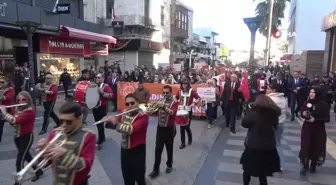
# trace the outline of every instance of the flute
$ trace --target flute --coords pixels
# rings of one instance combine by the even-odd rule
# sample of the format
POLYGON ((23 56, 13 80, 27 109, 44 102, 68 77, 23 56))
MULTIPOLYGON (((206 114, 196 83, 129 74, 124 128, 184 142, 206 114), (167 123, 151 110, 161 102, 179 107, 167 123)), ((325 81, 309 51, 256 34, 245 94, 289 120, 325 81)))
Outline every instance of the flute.
POLYGON ((23 104, 17 104, 5 106, 5 108, 11 108, 23 106, 28 105, 25 103, 21 103, 23 104))
MULTIPOLYGON (((133 108, 135 109, 131 109, 119 114, 115 115, 116 117, 127 113, 132 112, 139 109, 140 108, 133 108)), ((108 118, 112 117, 113 116, 110 116, 106 117, 107 118, 101 120, 94 123, 92 124, 95 125, 101 124, 106 122, 108 118)))

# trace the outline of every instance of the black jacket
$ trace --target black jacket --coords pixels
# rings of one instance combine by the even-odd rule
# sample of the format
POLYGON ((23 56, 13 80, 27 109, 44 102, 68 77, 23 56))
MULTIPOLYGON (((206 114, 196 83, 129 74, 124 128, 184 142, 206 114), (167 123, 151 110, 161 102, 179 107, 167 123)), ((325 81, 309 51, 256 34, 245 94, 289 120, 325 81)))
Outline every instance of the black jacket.
POLYGON ((248 128, 248 132, 245 141, 245 147, 256 150, 270 150, 276 148, 275 132, 274 132, 278 124, 278 117, 280 113, 280 108, 276 107, 270 108, 265 107, 256 105, 251 108, 243 119, 242 124, 243 127, 248 128))

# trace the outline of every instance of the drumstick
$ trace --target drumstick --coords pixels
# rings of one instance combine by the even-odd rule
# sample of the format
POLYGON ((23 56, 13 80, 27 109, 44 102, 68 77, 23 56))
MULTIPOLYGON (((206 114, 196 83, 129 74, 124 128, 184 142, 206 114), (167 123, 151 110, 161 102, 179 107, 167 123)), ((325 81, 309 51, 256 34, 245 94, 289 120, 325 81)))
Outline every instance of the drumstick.
MULTIPOLYGON (((139 109, 140 108, 133 108, 135 109, 131 109, 129 110, 116 115, 115 114, 116 117, 127 113, 132 112, 139 109)), ((106 122, 108 118, 112 117, 113 116, 110 116, 106 117, 107 118, 101 120, 94 123, 92 124, 95 125, 101 124, 106 122)))

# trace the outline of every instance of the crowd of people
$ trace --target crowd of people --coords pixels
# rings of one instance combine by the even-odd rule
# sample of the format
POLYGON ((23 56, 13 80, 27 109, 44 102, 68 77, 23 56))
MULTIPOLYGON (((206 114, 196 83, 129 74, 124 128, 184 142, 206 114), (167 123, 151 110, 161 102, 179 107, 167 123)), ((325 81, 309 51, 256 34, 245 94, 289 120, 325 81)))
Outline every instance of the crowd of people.
MULTIPOLYGON (((56 184, 87 185, 90 171, 96 151, 102 148, 105 141, 105 128, 112 129, 120 133, 122 138, 121 149, 121 169, 125 185, 145 185, 146 147, 146 136, 149 116, 158 116, 158 125, 156 133, 155 162, 149 177, 156 178, 160 173, 161 154, 165 145, 167 149, 166 173, 171 173, 173 168, 173 154, 174 138, 179 125, 181 140, 180 150, 182 150, 193 143, 192 130, 192 112, 195 105, 200 102, 204 103, 208 128, 217 120, 218 106, 225 117, 225 124, 234 135, 236 131, 236 121, 242 117, 241 123, 244 128, 248 129, 245 142, 245 148, 240 161, 243 167, 243 179, 244 185, 249 185, 251 176, 259 177, 260 185, 267 185, 267 177, 276 172, 282 172, 285 164, 281 144, 282 134, 286 123, 294 121, 296 117, 303 120, 301 136, 301 148, 298 155, 302 165, 301 174, 316 173, 316 168, 324 163, 326 152, 326 136, 325 123, 330 121, 330 110, 336 90, 336 77, 332 72, 321 79, 316 76, 310 81, 303 73, 296 71, 291 75, 287 68, 281 68, 277 66, 260 69, 249 75, 250 97, 245 96, 242 89, 242 84, 244 69, 230 68, 223 73, 210 68, 206 70, 175 70, 171 68, 151 68, 135 66, 134 70, 122 72, 117 62, 109 66, 108 62, 98 70, 84 69, 76 84, 85 83, 97 86, 100 103, 90 109, 84 102, 69 101, 61 106, 58 117, 54 112, 54 107, 57 97, 58 85, 63 84, 67 99, 69 96, 68 89, 73 80, 65 68, 58 84, 52 84, 53 74, 44 71, 37 87, 40 101, 44 108, 44 118, 42 127, 39 135, 44 135, 48 132, 49 117, 53 118, 55 127, 48 137, 39 141, 37 147, 40 151, 49 146, 44 157, 53 162, 46 165, 52 165, 55 173, 54 180, 56 184), (114 105, 114 111, 122 111, 117 108, 117 94, 119 82, 140 82, 136 91, 127 95, 124 101, 127 108, 123 113, 116 116, 108 116, 108 104, 111 100, 114 105), (149 105, 146 110, 140 109, 139 104, 148 104, 150 95, 148 89, 145 89, 143 83, 160 83, 164 84, 162 91, 164 99, 149 105), (204 101, 190 85, 199 83, 206 84, 211 88, 215 88, 215 101, 204 101), (86 128, 87 123, 86 118, 91 109, 97 126, 97 140, 92 131, 86 128), (67 144, 62 146, 53 144, 53 139, 63 133, 67 138, 67 144), (181 84, 177 94, 173 94, 171 84, 181 84), (221 74, 225 80, 222 84, 214 77, 221 74), (155 106, 154 112, 147 110, 155 106), (64 177, 60 174, 69 174, 64 177), (188 141, 186 142, 186 132, 188 141)), ((29 162, 33 159, 28 151, 32 145, 34 125, 35 109, 32 98, 29 93, 23 90, 18 91, 9 78, 2 76, 0 80, 2 106, 0 107, 3 117, 0 121, 0 142, 2 137, 3 126, 7 122, 12 125, 15 131, 15 141, 18 151, 16 166, 17 173, 23 169, 25 160, 29 162), (11 109, 4 107, 19 103, 24 105, 11 109)), ((44 173, 38 168, 32 181, 38 180, 44 173)), ((17 180, 14 184, 19 185, 21 181, 17 180)))

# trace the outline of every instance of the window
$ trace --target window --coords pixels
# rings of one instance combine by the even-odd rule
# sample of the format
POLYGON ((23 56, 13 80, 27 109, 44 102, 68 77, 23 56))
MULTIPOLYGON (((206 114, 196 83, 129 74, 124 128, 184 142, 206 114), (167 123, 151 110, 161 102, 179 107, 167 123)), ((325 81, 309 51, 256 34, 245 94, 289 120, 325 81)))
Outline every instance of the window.
POLYGON ((163 6, 161 6, 161 26, 164 26, 165 22, 165 7, 163 6))
POLYGON ((112 18, 112 12, 114 15, 114 0, 106 0, 106 18, 108 19, 112 18))

